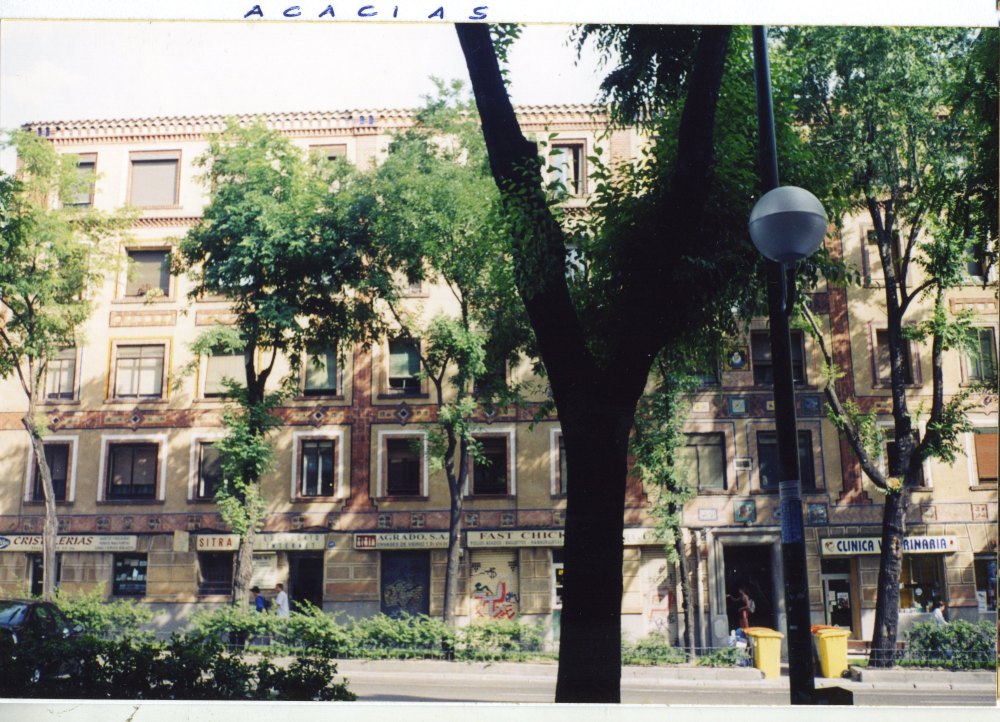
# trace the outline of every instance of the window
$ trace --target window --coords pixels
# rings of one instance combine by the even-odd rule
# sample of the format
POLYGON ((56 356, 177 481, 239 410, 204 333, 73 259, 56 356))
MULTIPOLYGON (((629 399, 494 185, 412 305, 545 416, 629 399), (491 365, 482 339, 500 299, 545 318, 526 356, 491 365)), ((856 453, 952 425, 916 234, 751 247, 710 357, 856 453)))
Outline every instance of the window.
POLYGON ((223 483, 223 474, 220 453, 216 445, 209 442, 200 442, 199 447, 198 476, 197 480, 196 499, 203 500, 209 500, 214 499, 216 493, 223 483))
POLYGON ((713 349, 690 370, 691 374, 697 381, 700 387, 711 386, 715 386, 719 384, 719 356, 718 351, 713 349))
POLYGON ((116 349, 116 358, 114 374, 114 398, 162 398, 165 348, 164 344, 153 344, 151 345, 119 345, 116 349))
POLYGON ((506 371, 506 362, 502 360, 487 360, 486 368, 483 373, 477 376, 474 381, 473 388, 474 394, 478 396, 487 396, 501 392, 506 389, 507 374, 506 371))
MULTIPOLYGON (((773 372, 773 364, 769 331, 752 331, 751 336, 751 349, 754 383, 760 385, 772 385, 774 381, 773 372)), ((792 366, 792 374, 794 383, 801 384, 805 383, 804 350, 802 331, 790 331, 792 366)))
POLYGON ((550 182, 558 182, 565 193, 575 196, 584 194, 585 190, 584 185, 584 143, 557 143, 552 145, 548 160, 550 182))
POLYGON ((199 552, 198 556, 199 572, 199 595, 227 595, 232 594, 234 557, 234 552, 199 552))
POLYGON ((690 433, 686 435, 686 445, 680 449, 679 459, 683 464, 689 479, 697 484, 691 484, 700 491, 723 491, 727 489, 725 442, 724 433, 690 433))
MULTIPOLYGON (((881 385, 889 386, 891 382, 891 361, 888 331, 880 328, 876 333, 876 356, 877 382, 881 385)), ((914 383, 913 369, 910 351, 910 341, 903 339, 902 343, 903 361, 903 383, 909 385, 914 383)))
POLYGON ((997 554, 989 555, 977 555, 974 559, 974 571, 978 608, 980 612, 997 611, 997 554))
POLYGON ((335 444, 331 439, 302 441, 301 446, 301 457, 298 494, 303 497, 334 496, 335 451, 335 444))
POLYGON ((146 592, 148 562, 146 555, 135 555, 115 554, 114 558, 113 575, 113 594, 117 596, 145 596, 146 592))
POLYGON ((472 490, 474 495, 503 495, 508 493, 508 457, 507 438, 500 436, 485 436, 476 439, 480 446, 481 459, 470 458, 472 482, 472 490))
POLYGON ((408 340, 400 339, 389 340, 388 379, 388 387, 390 391, 402 393, 418 393, 422 387, 419 376, 420 369, 419 348, 418 343, 408 340))
MULTIPOLYGON (((70 461, 70 451, 71 445, 67 443, 44 443, 44 452, 51 474, 55 501, 66 501, 68 485, 70 461)), ((34 469, 34 481, 32 495, 32 501, 44 501, 44 494, 40 470, 36 462, 34 469)))
POLYGON ((421 453, 417 447, 418 437, 386 438, 387 482, 387 493, 391 496, 415 496, 421 494, 421 453))
MULTIPOLYGON (((884 444, 882 466, 883 473, 893 477, 902 477, 905 470, 901 468, 898 446, 895 439, 895 431, 891 428, 883 428, 884 440, 884 444)), ((917 477, 915 486, 925 486, 923 468, 921 464, 917 477)), ((912 435, 914 448, 918 442, 918 434, 915 430, 912 435)))
MULTIPOLYGON (((757 436, 758 446, 758 461, 761 489, 768 491, 778 491, 780 478, 780 460, 775 431, 760 431, 757 436)), ((806 430, 798 430, 798 452, 801 482, 802 490, 815 490, 816 483, 813 459, 811 431, 806 430)))
POLYGON ((205 378, 203 396, 207 398, 215 398, 224 396, 227 392, 226 381, 233 381, 242 385, 246 385, 246 377, 245 358, 243 352, 234 354, 212 354, 206 358, 205 367, 205 378))
POLYGON ((976 483, 980 485, 998 485, 998 428, 977 428, 972 435, 974 446, 976 469, 976 483))
MULTIPOLYGON (((44 582, 44 569, 43 554, 29 554, 30 574, 30 594, 34 597, 42 597, 44 582)), ((61 579, 62 553, 57 553, 56 556, 54 589, 58 589, 61 579)))
POLYGON ((78 185, 74 186, 75 194, 64 204, 68 207, 91 207, 93 203, 97 154, 79 154, 77 158, 77 177, 78 185))
POLYGON ((339 158, 346 158, 347 154, 347 144, 330 144, 328 145, 316 145, 310 146, 309 151, 311 155, 330 161, 333 161, 339 158))
POLYGON ((131 154, 131 174, 129 198, 129 204, 139 208, 174 207, 178 202, 179 178, 179 152, 141 152, 131 154))
POLYGON ((553 588, 553 608, 562 608, 564 577, 564 558, 562 549, 555 548, 551 550, 552 558, 553 588))
POLYGON ((338 393, 338 377, 337 354, 332 351, 325 351, 315 354, 307 354, 304 363, 304 377, 303 388, 305 396, 335 395, 338 393))
POLYGON ((900 583, 900 608, 931 613, 935 604, 943 598, 944 592, 943 560, 940 554, 907 554, 903 556, 900 583))
POLYGON ((70 347, 61 350, 53 357, 47 360, 45 375, 45 398, 49 400, 74 399, 75 393, 76 347, 70 347))
MULTIPOLYGON (((865 256, 865 263, 867 267, 867 282, 871 282, 871 276, 876 275, 881 281, 884 277, 884 270, 882 266, 878 248, 878 239, 874 229, 869 229, 866 234, 867 244, 865 256)), ((900 282, 902 252, 899 234, 894 232, 890 245, 890 256, 897 282, 900 282)))
POLYGON ((993 328, 977 327, 968 329, 967 345, 965 351, 965 368, 968 382, 990 382, 995 385, 997 377, 997 363, 996 342, 993 328))
POLYGON ((966 272, 969 277, 978 281, 981 281, 985 275, 985 267, 983 262, 977 255, 977 247, 979 244, 972 242, 967 245, 966 250, 966 272))
POLYGON ((106 493, 106 498, 110 500, 155 500, 157 473, 158 444, 148 443, 116 443, 110 445, 108 449, 109 460, 106 493))
POLYGON ((125 297, 138 297, 147 296, 150 292, 167 297, 170 292, 170 250, 127 250, 127 278, 125 292, 125 297))
POLYGON ((558 468, 557 493, 561 495, 566 495, 568 491, 569 474, 568 473, 567 456, 564 436, 560 433, 558 436, 558 468))

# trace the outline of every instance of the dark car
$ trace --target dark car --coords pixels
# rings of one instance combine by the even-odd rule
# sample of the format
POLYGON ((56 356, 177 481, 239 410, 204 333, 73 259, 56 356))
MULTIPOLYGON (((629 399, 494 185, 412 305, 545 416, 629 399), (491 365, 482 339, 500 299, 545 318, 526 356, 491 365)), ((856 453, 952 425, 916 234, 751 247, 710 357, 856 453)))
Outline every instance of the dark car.
POLYGON ((10 661, 16 661, 19 650, 32 649, 32 657, 25 666, 31 671, 31 681, 36 682, 44 677, 61 675, 71 671, 71 663, 64 657, 40 658, 35 650, 43 649, 46 642, 68 639, 82 633, 82 627, 70 623, 62 612, 53 603, 29 599, 0 599, 0 653, 10 661))

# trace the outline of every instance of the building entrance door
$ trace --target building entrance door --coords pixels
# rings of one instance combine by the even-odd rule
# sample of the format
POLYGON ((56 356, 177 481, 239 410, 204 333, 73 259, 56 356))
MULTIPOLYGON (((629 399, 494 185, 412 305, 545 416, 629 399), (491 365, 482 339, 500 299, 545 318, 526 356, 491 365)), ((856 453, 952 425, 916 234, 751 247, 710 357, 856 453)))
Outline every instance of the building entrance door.
MULTIPOLYGON (((750 614, 749 627, 758 626, 777 629, 776 606, 774 602, 774 582, 772 562, 772 546, 767 544, 749 544, 745 545, 725 545, 723 552, 725 571, 725 594, 736 596, 740 587, 744 588, 754 604, 754 611, 750 614)), ((739 602, 727 596, 726 601, 726 609, 730 630, 739 626, 739 602)))
POLYGON ((289 569, 289 587, 288 591, 293 609, 301 602, 309 602, 322 610, 324 572, 323 553, 288 553, 289 569))
POLYGON ((827 624, 851 630, 853 638, 854 634, 853 625, 853 613, 851 601, 851 577, 845 573, 835 575, 824 575, 822 579, 826 620, 827 624))

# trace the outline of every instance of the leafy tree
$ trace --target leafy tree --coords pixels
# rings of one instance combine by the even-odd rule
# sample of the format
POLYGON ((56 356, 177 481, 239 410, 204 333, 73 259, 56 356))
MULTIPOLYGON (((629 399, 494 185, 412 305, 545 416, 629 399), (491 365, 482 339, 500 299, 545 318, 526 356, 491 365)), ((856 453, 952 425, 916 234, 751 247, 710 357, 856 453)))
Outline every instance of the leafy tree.
POLYGON ((229 299, 236 324, 230 329, 213 329, 198 340, 193 349, 197 357, 212 352, 243 353, 245 379, 230 379, 227 388, 232 405, 223 419, 229 433, 219 445, 225 481, 216 499, 227 522, 242 538, 234 576, 234 602, 242 606, 248 603, 254 537, 264 518, 266 503, 260 491, 260 478, 270 465, 271 449, 267 436, 277 423, 273 412, 283 393, 267 389, 279 352, 288 358, 294 378, 305 352, 316 354, 337 348, 342 354, 352 340, 366 340, 380 325, 365 259, 365 241, 347 221, 353 198, 352 172, 343 164, 308 157, 286 138, 260 124, 243 126, 230 120, 224 132, 210 139, 208 150, 196 162, 205 169, 211 197, 201 219, 180 244, 179 264, 194 280, 191 296, 220 295, 229 299))
POLYGON ((857 401, 843 397, 852 387, 836 381, 843 374, 835 367, 810 314, 806 312, 827 359, 827 398, 831 419, 848 440, 865 474, 885 496, 875 623, 870 665, 892 667, 898 631, 899 589, 905 521, 911 491, 918 483, 922 463, 930 457, 951 464, 958 453, 960 433, 968 429, 965 414, 971 403, 968 389, 946 398, 942 368, 944 353, 965 343, 969 318, 949 314, 945 293, 964 279, 968 247, 995 242, 996 165, 987 176, 980 167, 980 139, 997 133, 995 113, 970 121, 971 102, 955 106, 955 97, 977 97, 971 88, 956 94, 955 87, 975 77, 979 85, 989 74, 975 71, 971 50, 987 51, 982 42, 996 43, 996 34, 947 29, 837 28, 796 28, 783 33, 784 61, 800 80, 798 118, 831 174, 830 199, 838 214, 866 212, 871 221, 883 283, 891 377, 892 420, 896 449, 894 465, 883 473, 877 462, 882 441, 873 412, 864 413, 857 401), (918 434, 917 417, 921 410, 911 410, 907 396, 907 346, 912 339, 931 343, 932 401, 923 435, 918 434), (927 298, 932 310, 925 316, 916 302, 927 298))
POLYGON ((457 30, 471 78, 493 173, 511 232, 515 281, 531 322, 563 430, 572 485, 568 495, 564 554, 566 572, 556 702, 618 702, 620 698, 620 618, 623 514, 629 438, 651 366, 658 353, 714 330, 736 332, 739 318, 748 317, 756 301, 753 279, 760 260, 744 236, 750 200, 756 188, 752 85, 745 74, 750 47, 742 45, 730 55, 731 73, 723 84, 731 29, 718 27, 661 33, 643 41, 650 62, 677 59, 673 71, 656 77, 657 101, 644 119, 651 135, 659 137, 648 156, 634 167, 615 167, 610 175, 598 179, 596 197, 590 208, 595 220, 582 234, 572 236, 560 225, 546 197, 536 145, 522 137, 486 26, 459 25, 457 30), (567 243, 582 248, 586 272, 566 278, 567 243), (722 102, 733 110, 726 116, 716 110, 722 102))
POLYGON ((89 188, 94 179, 78 173, 76 155, 60 155, 49 142, 20 129, 11 134, 10 145, 16 150, 20 164, 17 177, 0 176, 0 302, 4 311, 0 321, 0 378, 16 377, 29 405, 21 421, 29 436, 45 501, 45 519, 43 533, 43 597, 51 600, 55 581, 55 548, 58 523, 52 476, 42 443, 47 430, 45 417, 37 408, 44 397, 46 369, 50 360, 62 349, 81 345, 81 327, 92 311, 90 294, 100 287, 103 276, 111 267, 113 241, 122 236, 132 219, 128 213, 106 214, 89 207, 75 207, 73 198, 89 188))
POLYGON ((451 302, 428 319, 401 300, 398 288, 386 288, 383 299, 401 337, 417 344, 423 376, 432 384, 438 407, 434 432, 430 436, 432 456, 445 472, 450 496, 449 542, 445 580, 444 621, 454 626, 459 589, 460 535, 470 462, 489 464, 474 434, 485 413, 510 402, 515 392, 500 374, 488 373, 516 360, 528 337, 512 280, 503 232, 495 217, 496 187, 489 173, 481 134, 458 80, 449 86, 437 80, 438 92, 417 115, 414 127, 395 138, 383 163, 365 178, 369 203, 357 222, 370 236, 376 265, 397 270, 400 281, 440 283, 449 293, 451 302))

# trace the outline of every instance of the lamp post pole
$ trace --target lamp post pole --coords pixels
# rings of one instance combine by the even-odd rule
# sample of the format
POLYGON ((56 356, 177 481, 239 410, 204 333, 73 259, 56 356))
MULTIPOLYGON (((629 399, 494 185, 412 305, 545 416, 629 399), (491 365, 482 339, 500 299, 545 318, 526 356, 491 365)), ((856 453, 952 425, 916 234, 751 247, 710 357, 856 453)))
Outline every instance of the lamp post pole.
MULTIPOLYGON (((797 436, 789 321, 791 295, 788 290, 794 289, 794 261, 789 264, 767 259, 767 289, 773 374, 776 433, 780 464, 779 490, 780 494, 782 566, 784 576, 791 705, 814 704, 814 675, 810 612, 797 436)), ((762 184, 766 193, 779 185, 766 30, 764 26, 755 26, 752 30, 762 184)))

